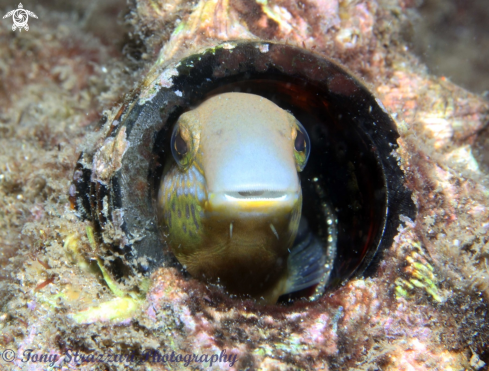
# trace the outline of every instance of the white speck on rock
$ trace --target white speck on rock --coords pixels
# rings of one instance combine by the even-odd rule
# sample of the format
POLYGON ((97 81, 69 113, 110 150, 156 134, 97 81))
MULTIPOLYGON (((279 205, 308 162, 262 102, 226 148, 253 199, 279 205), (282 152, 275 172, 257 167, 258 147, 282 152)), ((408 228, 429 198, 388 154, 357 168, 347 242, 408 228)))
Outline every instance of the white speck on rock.
POLYGON ((269 44, 262 44, 258 46, 259 51, 262 53, 267 53, 269 50, 269 44))
POLYGON ((225 49, 230 50, 235 48, 236 46, 236 44, 235 43, 225 42, 227 43, 223 43, 222 46, 225 49))

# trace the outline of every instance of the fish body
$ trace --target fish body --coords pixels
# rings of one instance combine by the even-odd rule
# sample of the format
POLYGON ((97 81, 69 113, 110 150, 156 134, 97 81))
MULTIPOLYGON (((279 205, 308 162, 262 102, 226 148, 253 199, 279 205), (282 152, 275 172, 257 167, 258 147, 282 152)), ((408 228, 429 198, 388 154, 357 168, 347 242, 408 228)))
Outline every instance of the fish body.
MULTIPOLYGON (((225 93, 208 99, 196 108, 183 114, 175 125, 171 141, 173 157, 164 172, 158 194, 159 220, 171 250, 179 261, 192 276, 214 283, 222 284, 231 294, 248 295, 265 302, 275 302, 279 296, 295 289, 293 275, 305 271, 289 261, 301 220, 302 194, 298 172, 304 168, 310 149, 309 139, 302 125, 289 113, 263 97, 242 93, 225 93)), ((317 261, 322 249, 309 250, 303 243, 300 249, 309 252, 307 265, 312 258, 317 261)))

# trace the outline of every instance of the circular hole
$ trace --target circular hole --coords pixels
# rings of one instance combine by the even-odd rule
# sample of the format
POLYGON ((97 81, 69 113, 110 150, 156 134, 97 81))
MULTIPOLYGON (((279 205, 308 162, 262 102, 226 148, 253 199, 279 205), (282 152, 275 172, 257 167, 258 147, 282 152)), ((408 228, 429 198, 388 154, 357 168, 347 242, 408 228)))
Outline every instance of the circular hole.
MULTIPOLYGON (((265 53, 261 43, 241 42, 232 49, 216 48, 187 58, 170 67, 178 71, 169 88, 158 87, 156 95, 149 97, 143 95, 154 90, 142 91, 143 98, 136 103, 132 100, 123 105, 116 117, 121 122, 108 135, 107 141, 117 141, 117 148, 124 148, 120 166, 101 182, 96 180, 101 174, 93 173, 83 165, 92 162, 97 150, 82 156, 75 171, 82 171, 82 176, 74 177, 76 205, 81 215, 94 221, 96 231, 100 233, 109 219, 121 238, 112 245, 112 250, 124 253, 120 270, 123 276, 141 272, 147 275, 160 266, 179 265, 158 228, 156 203, 159 185, 166 162, 172 155, 171 137, 175 124, 180 116, 214 95, 229 92, 239 92, 255 94, 268 99, 289 112, 303 125, 310 138, 310 157, 304 170, 299 173, 303 197, 302 215, 315 237, 319 240, 332 268, 327 282, 323 282, 311 292, 301 292, 299 296, 315 296, 356 274, 362 273, 381 249, 389 246, 397 229, 400 213, 414 219, 414 209, 409 192, 403 187, 403 174, 391 152, 395 149, 398 136, 394 123, 375 99, 357 80, 336 64, 315 54, 291 46, 268 43, 265 53)), ((242 189, 236 192, 237 197, 246 197, 249 190, 242 189)))
MULTIPOLYGON (((355 117, 349 114, 352 109, 347 100, 339 96, 326 95, 320 89, 301 80, 290 81, 273 80, 239 76, 236 81, 226 82, 211 90, 197 101, 188 106, 195 107, 205 100, 216 95, 229 92, 242 92, 259 95, 272 101, 280 107, 289 111, 300 121, 309 135, 311 144, 311 151, 308 163, 303 171, 299 173, 303 195, 302 217, 306 219, 315 237, 321 241, 326 254, 335 257, 332 271, 326 285, 332 287, 365 266, 375 253, 381 239, 386 216, 386 181, 373 144, 360 125, 361 117, 355 117), (325 216, 325 206, 337 217, 337 237, 335 251, 327 251, 328 239, 331 231, 325 216)), ((315 288, 310 288, 293 295, 287 295, 287 299, 310 296, 315 288)), ((170 151, 162 150, 160 162, 165 163, 170 151)), ((253 196, 256 192, 238 192, 243 196, 253 196)))

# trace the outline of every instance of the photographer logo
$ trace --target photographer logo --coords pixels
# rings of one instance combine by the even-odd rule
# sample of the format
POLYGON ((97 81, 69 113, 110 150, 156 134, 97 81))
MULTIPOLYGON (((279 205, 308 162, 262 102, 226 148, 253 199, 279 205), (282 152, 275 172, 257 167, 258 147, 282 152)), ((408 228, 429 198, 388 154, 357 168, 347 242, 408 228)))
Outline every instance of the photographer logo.
POLYGON ((29 30, 28 21, 29 16, 33 17, 37 19, 38 18, 34 13, 23 8, 23 4, 19 3, 18 8, 9 12, 3 17, 4 19, 8 17, 12 16, 13 22, 12 30, 14 31, 18 29, 20 33, 24 28, 27 32, 29 30))

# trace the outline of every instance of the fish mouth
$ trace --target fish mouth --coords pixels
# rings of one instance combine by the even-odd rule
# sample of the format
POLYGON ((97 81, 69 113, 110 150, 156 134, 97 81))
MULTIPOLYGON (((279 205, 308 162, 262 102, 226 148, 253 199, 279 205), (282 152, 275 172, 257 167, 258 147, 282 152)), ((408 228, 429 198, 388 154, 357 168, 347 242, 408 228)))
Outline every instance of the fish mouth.
POLYGON ((262 190, 245 190, 247 191, 227 192, 226 191, 225 196, 229 201, 249 200, 257 199, 258 200, 267 199, 279 201, 285 199, 287 196, 287 192, 280 191, 262 190))
POLYGON ((208 206, 210 210, 215 211, 221 210, 227 213, 237 212, 242 213, 247 213, 272 214, 276 212, 290 212, 297 207, 297 203, 301 201, 301 191, 284 191, 262 190, 241 190, 239 191, 234 191, 210 193, 208 206))

